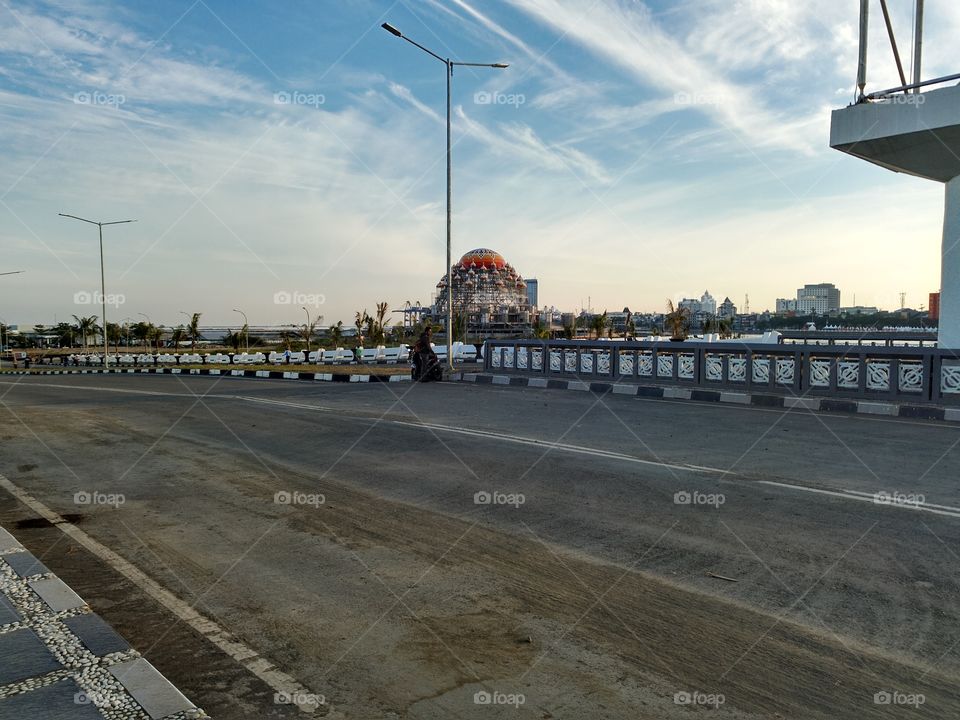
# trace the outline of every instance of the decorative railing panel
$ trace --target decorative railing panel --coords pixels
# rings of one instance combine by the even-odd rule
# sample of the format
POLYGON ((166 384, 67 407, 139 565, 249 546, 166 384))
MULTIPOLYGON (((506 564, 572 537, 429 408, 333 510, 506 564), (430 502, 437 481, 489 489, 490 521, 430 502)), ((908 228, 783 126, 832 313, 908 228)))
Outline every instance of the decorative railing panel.
POLYGON ((485 369, 521 373, 574 376, 586 381, 628 382, 699 387, 803 396, 855 397, 882 400, 904 399, 910 401, 960 405, 960 362, 954 352, 930 347, 852 347, 792 344, 788 345, 717 343, 673 343, 669 342, 496 340, 486 342, 483 355, 485 369))

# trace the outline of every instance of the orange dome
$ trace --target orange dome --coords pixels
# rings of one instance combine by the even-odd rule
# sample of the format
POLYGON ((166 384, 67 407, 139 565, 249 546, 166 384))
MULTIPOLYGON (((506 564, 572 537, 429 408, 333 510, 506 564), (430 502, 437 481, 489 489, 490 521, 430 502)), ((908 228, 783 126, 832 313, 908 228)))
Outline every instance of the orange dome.
POLYGON ((478 248, 470 251, 463 255, 459 262, 460 267, 464 269, 477 268, 485 268, 489 270, 497 269, 501 269, 507 264, 504 258, 500 254, 493 250, 484 248, 478 248))

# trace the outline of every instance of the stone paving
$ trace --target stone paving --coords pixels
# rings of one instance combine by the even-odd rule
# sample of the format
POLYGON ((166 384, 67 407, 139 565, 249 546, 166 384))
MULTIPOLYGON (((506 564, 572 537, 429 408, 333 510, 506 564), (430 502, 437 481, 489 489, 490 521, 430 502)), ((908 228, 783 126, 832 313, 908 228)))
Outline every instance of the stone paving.
POLYGON ((189 720, 209 717, 182 694, 103 620, 93 612, 77 594, 30 553, 7 531, 0 527, 0 720, 189 720))

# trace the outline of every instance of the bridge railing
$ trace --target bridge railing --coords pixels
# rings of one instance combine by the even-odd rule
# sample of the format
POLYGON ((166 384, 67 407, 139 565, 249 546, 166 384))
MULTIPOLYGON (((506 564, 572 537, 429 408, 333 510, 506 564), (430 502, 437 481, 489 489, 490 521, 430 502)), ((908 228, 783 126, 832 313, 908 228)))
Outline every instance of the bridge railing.
POLYGON ((820 396, 960 405, 960 352, 924 347, 878 347, 762 344, 756 343, 711 343, 626 341, 512 340, 488 340, 483 351, 485 371, 557 377, 593 382, 622 382, 679 386, 729 391, 760 392, 797 396, 820 396))

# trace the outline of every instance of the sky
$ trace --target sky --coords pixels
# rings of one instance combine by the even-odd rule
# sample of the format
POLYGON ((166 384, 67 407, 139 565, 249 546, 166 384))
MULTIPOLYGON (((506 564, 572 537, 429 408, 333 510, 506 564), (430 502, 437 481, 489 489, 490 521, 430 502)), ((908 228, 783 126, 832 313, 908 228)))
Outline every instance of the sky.
MULTIPOLYGON (((844 303, 899 308, 899 292, 916 308, 938 287, 944 188, 937 183, 892 173, 828 148, 830 112, 853 101, 857 49, 857 3, 832 0, 402 0, 85 2, 0 0, 0 271, 25 270, 0 279, 0 321, 27 326, 101 313, 97 227, 57 216, 62 212, 104 222, 136 218, 137 222, 103 228, 108 318, 176 325, 200 311, 203 325, 241 323, 240 309, 254 326, 302 322, 304 314, 350 325, 357 310, 430 301, 445 266, 445 88, 443 63, 380 28, 387 21, 441 56, 464 62, 509 63, 509 69, 457 67, 453 79, 453 258, 479 246, 497 249, 523 276, 539 279, 540 304, 565 309, 662 311, 667 300, 710 293, 762 311, 806 283, 834 282, 844 303)), ((960 27, 960 4, 947 0, 928 1, 923 77, 960 72, 950 53, 960 27)), ((873 4, 869 89, 899 85, 878 5, 873 4)), ((890 0, 903 57, 910 57, 912 0, 890 0)))

